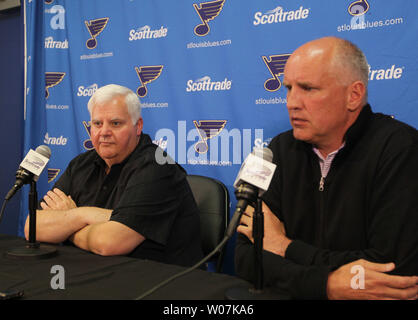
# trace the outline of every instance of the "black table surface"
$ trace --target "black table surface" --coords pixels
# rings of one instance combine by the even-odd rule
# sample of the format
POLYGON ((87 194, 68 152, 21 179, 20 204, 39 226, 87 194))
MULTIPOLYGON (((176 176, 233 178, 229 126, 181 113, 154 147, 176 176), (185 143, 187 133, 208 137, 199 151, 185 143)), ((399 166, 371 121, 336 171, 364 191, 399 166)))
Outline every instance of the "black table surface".
MULTIPOLYGON (((45 300, 50 299, 66 299, 83 300, 88 299, 101 300, 105 299, 120 300, 128 300, 135 299, 156 285, 170 277, 186 269, 185 268, 161 263, 122 256, 103 257, 80 249, 70 245, 54 245, 58 252, 56 256, 44 259, 31 259, 13 258, 6 254, 10 249, 25 247, 25 239, 7 235, 0 235, 0 292, 15 290, 24 290, 23 299, 45 300), (64 271, 63 277, 65 288, 61 289, 53 289, 51 285, 58 273, 52 268, 59 265, 64 271)), ((199 270, 194 271, 174 280, 145 298, 153 300, 223 300, 228 289, 241 286, 248 286, 249 284, 243 280, 233 276, 199 270)))

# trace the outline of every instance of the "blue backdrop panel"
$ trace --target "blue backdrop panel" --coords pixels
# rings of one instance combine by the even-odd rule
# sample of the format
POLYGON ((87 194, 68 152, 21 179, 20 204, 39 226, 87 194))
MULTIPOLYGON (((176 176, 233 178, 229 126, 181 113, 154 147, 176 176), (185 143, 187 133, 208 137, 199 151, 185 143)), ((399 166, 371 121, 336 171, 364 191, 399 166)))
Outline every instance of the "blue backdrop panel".
MULTIPOLYGON (((23 110, 22 106, 23 102, 23 61, 22 57, 23 47, 23 17, 18 10, 4 14, 3 11, 0 15, 0 69, 3 73, 0 77, 0 111, 2 115, 0 118, 0 134, 3 138, 0 143, 0 147, 3 155, 0 168, 0 194, 5 196, 13 185, 15 181, 14 173, 16 170, 16 166, 21 160, 23 136, 23 110)), ((20 194, 16 194, 8 203, 0 224, 0 233, 3 233, 16 235, 19 215, 20 201, 20 194)))
MULTIPOLYGON (((286 107, 286 91, 281 84, 284 65, 290 53, 303 43, 322 36, 333 35, 351 40, 364 50, 370 66, 369 100, 374 110, 391 115, 418 128, 417 100, 418 2, 410 0, 395 1, 353 0, 336 1, 284 0, 243 1, 231 0, 209 1, 186 0, 180 1, 148 0, 72 0, 26 1, 27 44, 31 56, 28 60, 27 101, 24 152, 41 144, 48 144, 53 151, 47 172, 38 186, 40 197, 50 188, 74 156, 91 148, 87 102, 97 88, 110 83, 125 85, 137 93, 142 103, 145 131, 191 174, 199 174, 217 178, 227 185, 232 197, 232 210, 236 203, 232 185, 242 162, 254 146, 266 146, 275 135, 290 128, 286 107)), ((226 271, 232 273, 232 241, 228 250, 226 271)), ((27 211, 24 196, 19 230, 21 234, 27 211)))

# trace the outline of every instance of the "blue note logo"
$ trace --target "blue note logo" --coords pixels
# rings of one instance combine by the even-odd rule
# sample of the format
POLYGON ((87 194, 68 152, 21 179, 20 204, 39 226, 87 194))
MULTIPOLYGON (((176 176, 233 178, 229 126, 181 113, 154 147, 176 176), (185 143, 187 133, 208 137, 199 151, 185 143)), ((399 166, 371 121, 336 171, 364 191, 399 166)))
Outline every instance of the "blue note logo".
POLYGON ((158 65, 156 66, 141 66, 140 68, 136 67, 135 68, 136 72, 141 83, 141 84, 142 85, 137 88, 137 95, 142 98, 146 96, 148 91, 146 85, 147 84, 151 82, 156 80, 161 74, 163 67, 162 65, 158 65))
POLYGON ((86 41, 86 45, 88 49, 92 49, 96 48, 97 44, 97 36, 103 31, 107 24, 109 20, 109 18, 104 18, 96 19, 88 21, 84 21, 88 31, 91 37, 86 41))
POLYGON ((89 122, 83 121, 83 125, 89 137, 89 139, 84 140, 83 145, 83 146, 86 150, 90 150, 94 149, 91 139, 91 123, 92 122, 88 121, 89 122))
POLYGON ((48 183, 51 183, 58 175, 61 170, 59 169, 48 168, 47 172, 48 178, 48 183))
POLYGON ((194 147, 195 151, 201 154, 203 153, 207 153, 209 149, 207 142, 210 139, 218 135, 224 128, 228 120, 200 120, 198 121, 194 120, 193 122, 195 126, 198 131, 201 140, 196 143, 194 147))
POLYGON ((45 99, 48 99, 49 95, 49 88, 53 87, 59 84, 63 79, 66 74, 65 72, 45 72, 45 99))
POLYGON ((202 23, 197 25, 194 29, 194 33, 199 36, 206 36, 210 32, 210 28, 208 22, 212 20, 218 16, 222 9, 225 2, 225 0, 220 0, 216 1, 210 1, 198 4, 192 4, 195 9, 202 22, 202 23))
POLYGON ((371 20, 374 16, 369 14, 367 15, 366 14, 370 9, 369 0, 359 0, 357 1, 352 1, 348 7, 348 12, 351 16, 349 24, 345 23, 337 27, 337 32, 355 31, 368 29, 373 28, 391 27, 395 25, 404 24, 404 17, 386 17, 385 19, 381 19, 371 20), (366 16, 368 19, 366 21, 366 16))
POLYGON ((370 6, 367 0, 359 0, 351 3, 348 8, 348 11, 350 15, 355 16, 363 15, 369 10, 370 6))
POLYGON ((264 83, 264 87, 266 90, 271 92, 276 91, 280 88, 282 84, 279 78, 284 72, 284 69, 287 61, 291 54, 281 54, 279 55, 272 55, 268 57, 262 55, 262 58, 272 76, 272 78, 267 79, 264 83))

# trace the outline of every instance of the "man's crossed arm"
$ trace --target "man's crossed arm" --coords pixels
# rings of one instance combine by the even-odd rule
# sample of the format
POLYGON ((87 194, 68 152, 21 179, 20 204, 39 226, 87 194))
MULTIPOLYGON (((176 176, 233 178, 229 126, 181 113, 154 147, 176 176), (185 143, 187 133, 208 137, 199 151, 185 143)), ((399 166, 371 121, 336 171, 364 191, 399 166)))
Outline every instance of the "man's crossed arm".
MULTIPOLYGON (((37 210, 37 215, 36 230, 37 228, 36 240, 41 242, 58 243, 69 240, 82 249, 102 255, 124 255, 129 253, 145 240, 143 236, 130 228, 116 221, 109 221, 113 210, 94 207, 78 207, 71 197, 67 195, 57 188, 48 192, 41 204, 42 210, 37 210)), ((29 218, 27 218, 25 226, 25 236, 28 240, 29 228, 29 218)))

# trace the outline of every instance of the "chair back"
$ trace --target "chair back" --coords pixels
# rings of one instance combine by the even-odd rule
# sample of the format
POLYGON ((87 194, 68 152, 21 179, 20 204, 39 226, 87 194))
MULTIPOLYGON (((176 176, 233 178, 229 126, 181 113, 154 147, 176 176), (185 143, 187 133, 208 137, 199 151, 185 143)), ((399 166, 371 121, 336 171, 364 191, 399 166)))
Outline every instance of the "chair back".
MULTIPOLYGON (((224 237, 229 220, 229 206, 230 204, 229 193, 225 185, 218 180, 208 177, 197 175, 188 175, 187 178, 199 210, 200 214, 201 237, 202 241, 202 249, 205 256, 214 250, 224 237)), ((214 261, 217 263, 216 268, 217 273, 222 271, 223 260, 226 246, 217 254, 213 256, 209 263, 214 261)))

